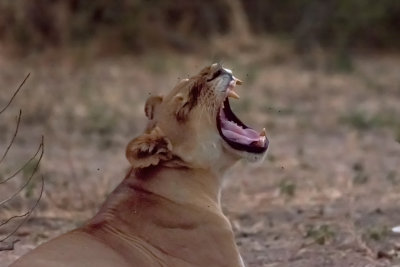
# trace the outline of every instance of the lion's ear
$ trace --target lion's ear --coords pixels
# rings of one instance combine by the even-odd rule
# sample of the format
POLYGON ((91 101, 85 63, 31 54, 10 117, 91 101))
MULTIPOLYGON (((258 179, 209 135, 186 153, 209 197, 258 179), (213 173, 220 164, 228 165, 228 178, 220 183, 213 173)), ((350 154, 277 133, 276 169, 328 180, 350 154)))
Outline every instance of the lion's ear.
POLYGON ((161 104, 162 100, 163 100, 162 96, 152 96, 148 98, 145 104, 145 113, 148 119, 151 120, 154 118, 154 115, 156 107, 160 104, 161 104))
POLYGON ((132 140, 128 145, 126 151, 126 156, 128 160, 134 168, 145 168, 150 166, 159 164, 162 161, 166 161, 172 159, 172 147, 171 143, 164 135, 159 127, 155 127, 148 133, 146 133, 132 140))

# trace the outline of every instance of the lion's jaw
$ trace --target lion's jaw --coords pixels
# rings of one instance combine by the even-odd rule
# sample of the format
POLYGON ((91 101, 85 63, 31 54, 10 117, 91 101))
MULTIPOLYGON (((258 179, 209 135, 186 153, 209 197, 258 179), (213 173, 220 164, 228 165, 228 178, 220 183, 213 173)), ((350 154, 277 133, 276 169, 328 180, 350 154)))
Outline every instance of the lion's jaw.
POLYGON ((215 170, 220 172, 225 170, 239 160, 244 159, 253 162, 264 160, 268 146, 268 140, 265 136, 265 131, 258 133, 240 121, 235 115, 230 108, 228 97, 238 97, 234 90, 236 84, 241 84, 241 81, 234 77, 231 71, 218 64, 214 64, 205 68, 198 74, 190 78, 180 81, 172 91, 164 97, 150 97, 146 104, 146 114, 149 119, 147 132, 150 136, 153 130, 157 129, 157 135, 162 135, 171 152, 167 157, 163 151, 164 158, 175 160, 180 159, 185 166, 215 170))

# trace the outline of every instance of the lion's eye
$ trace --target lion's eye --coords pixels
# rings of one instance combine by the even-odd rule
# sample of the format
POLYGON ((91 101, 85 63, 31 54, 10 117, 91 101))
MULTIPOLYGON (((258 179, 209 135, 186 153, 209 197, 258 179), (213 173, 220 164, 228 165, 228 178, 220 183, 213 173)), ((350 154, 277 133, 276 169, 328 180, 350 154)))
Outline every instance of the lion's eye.
POLYGON ((222 70, 220 69, 216 72, 215 72, 211 78, 206 81, 209 82, 213 80, 222 74, 222 70))

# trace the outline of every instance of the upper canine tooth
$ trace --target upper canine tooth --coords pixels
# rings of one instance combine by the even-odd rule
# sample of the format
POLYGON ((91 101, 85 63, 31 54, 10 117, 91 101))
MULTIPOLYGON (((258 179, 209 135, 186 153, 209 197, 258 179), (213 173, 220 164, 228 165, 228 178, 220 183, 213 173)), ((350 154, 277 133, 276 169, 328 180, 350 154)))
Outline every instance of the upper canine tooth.
POLYGON ((260 136, 265 137, 266 135, 266 130, 264 127, 260 134, 260 136))
POLYGON ((228 97, 231 97, 236 99, 240 99, 240 97, 235 91, 231 90, 229 90, 228 95, 228 97))
POLYGON ((240 85, 244 83, 239 79, 234 76, 233 75, 233 80, 235 84, 236 85, 240 85))

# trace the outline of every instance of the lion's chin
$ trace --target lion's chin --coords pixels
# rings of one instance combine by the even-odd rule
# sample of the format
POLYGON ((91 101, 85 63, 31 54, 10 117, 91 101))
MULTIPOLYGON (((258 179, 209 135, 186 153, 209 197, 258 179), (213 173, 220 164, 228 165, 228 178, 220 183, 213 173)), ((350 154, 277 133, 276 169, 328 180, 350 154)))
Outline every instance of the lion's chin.
POLYGON ((265 129, 264 129, 259 133, 247 126, 241 121, 237 117, 230 108, 230 104, 228 98, 226 98, 217 116, 217 127, 220 135, 224 141, 225 147, 226 149, 242 158, 244 158, 252 162, 260 161, 264 158, 268 148, 269 142, 266 136, 265 129))
POLYGON ((263 162, 267 154, 267 150, 266 149, 264 153, 252 153, 244 151, 242 151, 232 148, 227 142, 223 141, 222 140, 222 145, 227 153, 229 153, 233 155, 239 160, 244 160, 251 163, 258 163, 263 162))

